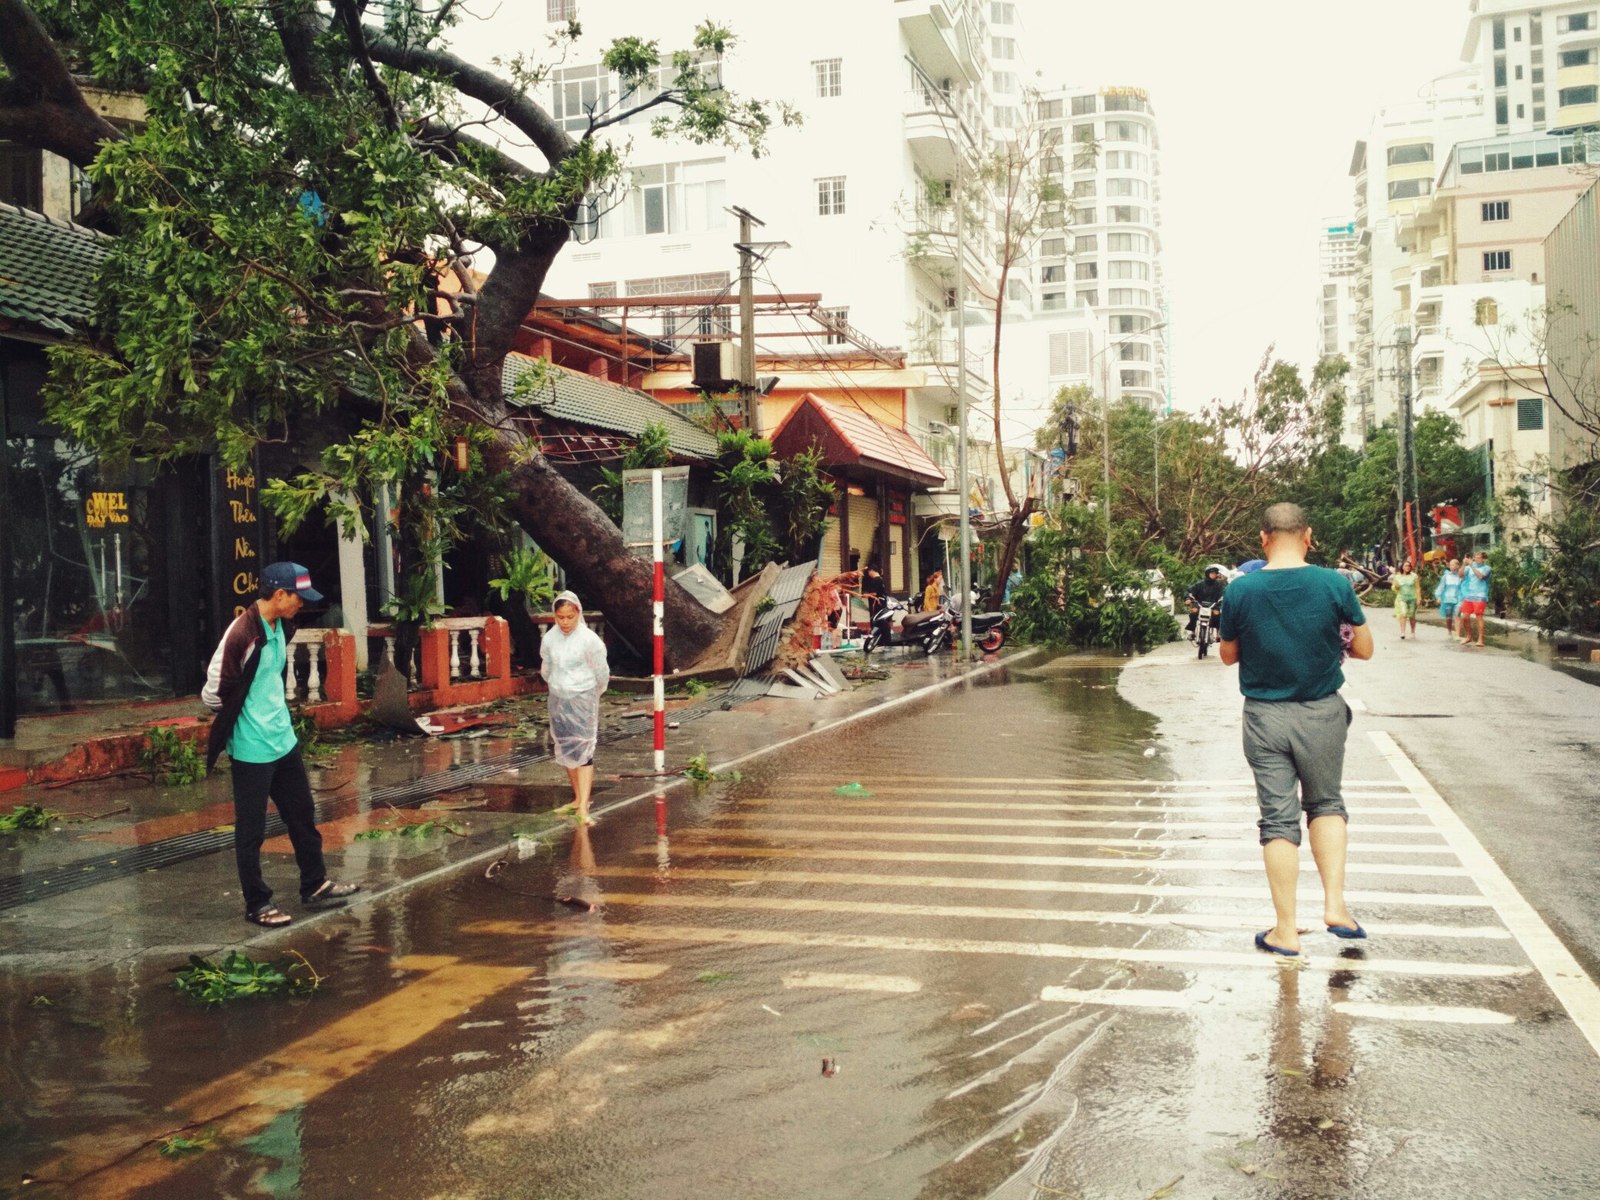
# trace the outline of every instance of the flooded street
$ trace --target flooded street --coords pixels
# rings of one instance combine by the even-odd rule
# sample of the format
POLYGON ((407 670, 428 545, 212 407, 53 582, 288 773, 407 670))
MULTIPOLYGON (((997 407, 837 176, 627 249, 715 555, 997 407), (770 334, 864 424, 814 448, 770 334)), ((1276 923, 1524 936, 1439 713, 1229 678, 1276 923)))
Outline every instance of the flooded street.
MULTIPOLYGON (((1229 671, 1172 647, 1143 661, 1037 658, 757 759, 739 780, 671 793, 664 839, 648 801, 603 814, 591 832, 526 847, 492 871, 478 864, 283 938, 322 978, 314 996, 202 1009, 172 989, 167 972, 144 968, 6 976, 0 1193, 11 1196, 246 1197, 1002 1197, 1588 1195, 1600 1181, 1600 1061, 1507 924, 1408 756, 1368 715, 1356 718, 1346 771, 1352 818, 1350 898, 1372 940, 1348 945, 1324 934, 1309 855, 1302 895, 1307 961, 1290 967, 1252 949, 1250 934, 1270 921, 1229 671), (203 1147, 166 1157, 154 1148, 177 1134, 203 1147)), ((479 798, 515 809, 517 784, 500 779, 479 798)))

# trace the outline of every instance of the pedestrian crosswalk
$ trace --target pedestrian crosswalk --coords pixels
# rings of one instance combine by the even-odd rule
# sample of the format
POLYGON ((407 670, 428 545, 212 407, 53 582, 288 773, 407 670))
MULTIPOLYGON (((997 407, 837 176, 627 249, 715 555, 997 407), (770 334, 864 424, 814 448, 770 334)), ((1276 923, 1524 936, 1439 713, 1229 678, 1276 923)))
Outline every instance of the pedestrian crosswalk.
MULTIPOLYGON (((1347 896, 1372 937, 1365 943, 1334 942, 1320 931, 1321 892, 1309 851, 1304 855, 1301 906, 1310 919, 1302 958, 1292 962, 1259 953, 1249 937, 1271 919, 1255 828, 1254 790, 1248 778, 1179 779, 903 774, 874 777, 869 787, 838 796, 839 778, 814 767, 734 791, 722 803, 696 805, 694 818, 672 832, 667 868, 656 843, 637 846, 638 861, 603 861, 591 869, 605 899, 583 933, 638 958, 672 960, 672 947, 743 947, 776 953, 788 966, 782 986, 913 995, 938 987, 940 958, 1060 962, 1065 972, 1034 990, 1030 1003, 1180 1012, 1217 999, 1220 980, 1293 969, 1338 980, 1328 1004, 1352 1020, 1500 1025, 1544 1009, 1523 995, 1544 973, 1481 880, 1481 865, 1406 771, 1372 772, 1345 785, 1353 812, 1347 896), (860 974, 835 970, 842 951, 861 966, 860 974)), ((571 921, 483 919, 466 926, 467 935, 564 937, 575 932, 571 921)))

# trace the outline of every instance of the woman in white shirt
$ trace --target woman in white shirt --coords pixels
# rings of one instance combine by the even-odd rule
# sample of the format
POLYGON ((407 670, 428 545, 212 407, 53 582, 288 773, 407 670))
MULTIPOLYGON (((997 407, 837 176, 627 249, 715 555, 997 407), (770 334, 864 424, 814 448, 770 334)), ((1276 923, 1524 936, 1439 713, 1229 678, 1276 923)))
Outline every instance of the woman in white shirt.
POLYGON ((574 792, 573 810, 579 823, 586 825, 593 777, 593 761, 597 743, 600 698, 609 684, 609 669, 604 642, 585 624, 578 596, 566 590, 555 598, 553 610, 555 625, 542 636, 540 673, 547 682, 551 733, 557 763, 566 769, 574 792))

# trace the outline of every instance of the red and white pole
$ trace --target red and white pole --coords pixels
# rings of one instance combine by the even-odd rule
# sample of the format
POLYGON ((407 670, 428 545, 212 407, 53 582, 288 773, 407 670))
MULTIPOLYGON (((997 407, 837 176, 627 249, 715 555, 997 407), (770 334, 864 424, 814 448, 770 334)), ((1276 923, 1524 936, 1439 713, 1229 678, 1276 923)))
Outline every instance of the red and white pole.
POLYGON ((662 784, 665 774, 664 641, 664 558, 663 535, 663 486, 661 470, 654 469, 651 478, 653 586, 652 597, 653 671, 654 771, 658 784, 655 800, 656 829, 659 843, 664 846, 666 831, 666 800, 662 784))

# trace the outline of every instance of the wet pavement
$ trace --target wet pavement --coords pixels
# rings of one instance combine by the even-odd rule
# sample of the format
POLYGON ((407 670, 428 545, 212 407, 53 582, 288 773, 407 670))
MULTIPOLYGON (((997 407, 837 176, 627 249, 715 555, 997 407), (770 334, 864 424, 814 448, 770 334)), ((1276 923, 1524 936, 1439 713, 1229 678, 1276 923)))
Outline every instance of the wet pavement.
MULTIPOLYGON (((1600 1056, 1554 986, 1579 1010, 1595 985, 1582 971, 1546 977, 1564 943, 1543 937, 1544 894, 1561 890, 1517 857, 1584 853, 1504 814, 1519 750, 1533 753, 1550 818, 1593 800, 1568 722, 1595 728, 1597 692, 1512 656, 1406 642, 1379 624, 1379 661, 1351 669, 1351 903, 1372 939, 1342 944, 1324 933, 1310 864, 1301 897, 1307 956, 1294 966, 1254 951, 1249 937, 1270 922, 1239 738, 1233 672, 1175 645, 1140 660, 1036 657, 746 760, 743 779, 669 793, 662 836, 651 799, 604 811, 595 829, 495 859, 522 808, 549 803, 548 772, 451 793, 475 843, 339 842, 344 874, 406 874, 410 885, 252 944, 257 957, 301 953, 323 978, 315 996, 204 1011, 169 988, 179 946, 216 945, 215 914, 166 932, 133 927, 126 913, 4 933, 0 1195, 179 1197, 1068 1197, 1592 1196, 1600 1180, 1600 1056), (1450 732, 1414 733, 1423 695, 1456 718, 1450 732), (178 1130, 211 1148, 170 1159, 154 1148, 178 1130)), ((794 708, 764 704, 707 719, 692 735, 717 763, 805 732, 794 708)), ((169 874, 215 906, 216 863, 194 863, 18 909, 45 917, 107 895, 136 906, 169 874)), ((1566 947, 1592 961, 1582 900, 1560 916, 1566 947)), ((616 779, 612 804, 638 791, 616 779)))

